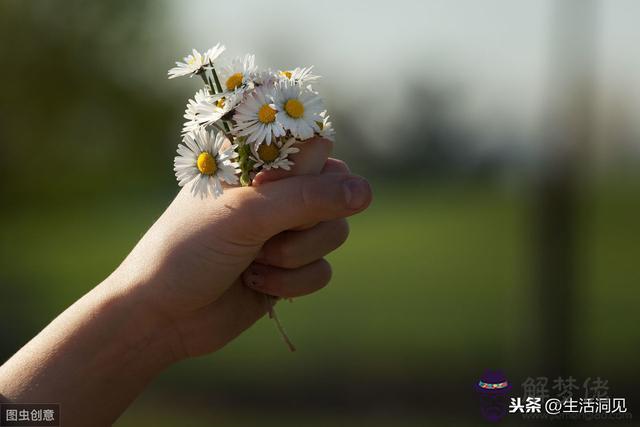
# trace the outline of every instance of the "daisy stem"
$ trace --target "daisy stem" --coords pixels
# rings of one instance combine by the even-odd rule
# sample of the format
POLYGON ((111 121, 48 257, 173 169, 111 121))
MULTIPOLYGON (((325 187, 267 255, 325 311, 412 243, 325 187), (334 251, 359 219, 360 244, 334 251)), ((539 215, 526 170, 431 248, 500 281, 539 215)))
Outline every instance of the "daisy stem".
POLYGON ((216 72, 214 67, 211 68, 212 73, 218 93, 222 93, 222 87, 216 72))
MULTIPOLYGON (((247 186, 251 185, 250 172, 253 166, 250 157, 250 150, 248 145, 241 142, 238 149, 240 167, 241 171, 240 182, 242 186, 247 186)), ((216 71, 214 67, 211 67, 211 73, 218 93, 222 93, 223 89, 216 71)), ((230 129, 226 121, 222 120, 221 119, 224 130, 220 129, 233 142, 233 138, 229 135, 230 129)))
POLYGON ((202 79, 205 85, 213 95, 215 93, 215 89, 209 80, 206 75, 206 71, 201 71, 197 73, 202 79))
MULTIPOLYGON (((219 130, 233 143, 234 139, 234 137, 230 134, 228 129, 224 129, 224 128, 217 124, 217 122, 216 121, 213 125, 219 130)), ((226 126, 224 127, 226 128, 226 126)))
POLYGON ((265 298, 268 309, 269 318, 273 319, 280 334, 285 343, 291 352, 297 351, 295 347, 288 336, 276 313, 275 306, 276 298, 270 296, 265 294, 265 298))
MULTIPOLYGON (((212 82, 208 84, 213 88, 214 88, 213 92, 216 93, 222 93, 222 86, 220 83, 220 79, 218 79, 218 73, 216 73, 216 69, 212 67, 211 68, 211 74, 213 77, 214 82, 215 80, 215 89, 212 82)), ((222 124, 227 131, 228 133, 229 131, 229 125, 223 119, 222 124)))
POLYGON ((243 141, 239 146, 238 150, 239 156, 239 161, 241 172, 240 178, 240 182, 242 186, 247 186, 251 185, 250 172, 253 166, 253 163, 250 157, 250 148, 249 144, 243 141))
MULTIPOLYGON (((221 93, 223 92, 222 87, 214 67, 212 67, 211 70, 212 75, 215 82, 215 85, 217 89, 217 93, 221 93)), ((223 125, 227 132, 230 130, 228 125, 223 119, 223 125)))

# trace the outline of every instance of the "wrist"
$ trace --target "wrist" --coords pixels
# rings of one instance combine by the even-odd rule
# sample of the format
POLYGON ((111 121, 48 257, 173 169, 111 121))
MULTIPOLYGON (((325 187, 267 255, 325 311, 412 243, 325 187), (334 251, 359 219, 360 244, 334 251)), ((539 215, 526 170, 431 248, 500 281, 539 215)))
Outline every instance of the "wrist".
POLYGON ((180 340, 171 319, 163 315, 155 309, 149 298, 142 291, 149 288, 139 283, 135 283, 130 279, 126 281, 118 278, 116 274, 111 276, 93 290, 95 299, 106 317, 113 319, 117 332, 117 340, 116 347, 135 360, 134 365, 140 363, 142 375, 151 377, 163 370, 170 365, 184 358, 180 340))

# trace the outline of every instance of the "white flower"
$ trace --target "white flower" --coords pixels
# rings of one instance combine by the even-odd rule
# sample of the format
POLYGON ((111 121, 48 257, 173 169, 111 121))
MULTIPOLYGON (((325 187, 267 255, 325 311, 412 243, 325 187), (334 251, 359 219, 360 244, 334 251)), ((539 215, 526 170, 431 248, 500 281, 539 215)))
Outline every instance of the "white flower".
POLYGON ((286 132, 281 124, 276 119, 277 110, 272 101, 273 91, 266 87, 259 87, 249 95, 245 97, 244 101, 236 107, 236 112, 233 117, 236 124, 233 130, 236 135, 241 136, 247 136, 247 143, 254 143, 256 146, 264 141, 268 144, 271 144, 272 139, 285 135, 286 132))
POLYGON ((281 78, 291 81, 298 84, 303 85, 316 80, 321 77, 317 75, 311 74, 313 66, 308 67, 296 67, 295 69, 286 71, 280 71, 279 74, 281 78))
POLYGON ((234 144, 223 150, 223 146, 228 141, 222 134, 200 128, 183 136, 183 141, 185 145, 179 144, 177 151, 179 155, 174 158, 174 170, 180 186, 193 182, 191 190, 194 195, 198 195, 202 198, 206 197, 209 193, 213 194, 214 198, 222 194, 222 188, 221 181, 235 185, 238 181, 237 173, 239 164, 233 160, 237 157, 234 144))
POLYGON ((246 56, 234 58, 231 63, 220 70, 220 78, 223 91, 229 92, 238 91, 242 91, 253 88, 253 79, 257 69, 255 65, 255 59, 254 55, 247 54, 246 56))
POLYGON ((183 62, 176 62, 176 66, 168 71, 169 79, 181 76, 185 76, 189 75, 190 77, 202 71, 206 65, 207 66, 212 65, 213 61, 225 50, 225 46, 221 45, 219 43, 205 52, 204 55, 199 53, 196 49, 193 49, 191 54, 185 57, 183 62))
POLYGON ((263 69, 259 70, 254 73, 253 80, 256 85, 273 86, 277 81, 283 77, 269 68, 270 69, 263 69))
POLYGON ((318 94, 312 91, 308 88, 304 88, 299 85, 286 81, 281 81, 275 86, 274 103, 278 111, 276 120, 282 124, 285 129, 289 130, 294 137, 304 140, 312 137, 315 132, 321 132, 317 122, 322 122, 323 118, 320 114, 324 109, 322 101, 318 94))
POLYGON ((235 108, 242 99, 242 93, 228 92, 208 96, 200 100, 195 107, 196 122, 200 125, 207 126, 221 119, 225 115, 235 108))
POLYGON ((296 142, 296 138, 289 138, 284 144, 279 140, 274 140, 272 144, 267 144, 261 143, 257 147, 255 143, 251 145, 251 159, 255 162, 254 169, 262 168, 267 170, 280 168, 286 170, 290 170, 290 166, 294 164, 288 157, 291 154, 299 152, 299 148, 293 146, 296 142))
POLYGON ((184 116, 183 117, 188 120, 184 123, 182 133, 187 133, 196 129, 200 126, 197 113, 199 104, 205 101, 208 96, 208 92, 204 89, 200 89, 202 90, 197 91, 193 99, 189 99, 186 108, 184 116))
POLYGON ((226 50, 225 46, 218 43, 213 47, 208 50, 204 53, 204 61, 206 65, 213 65, 213 62, 226 50))
POLYGON ((328 115, 326 110, 319 115, 322 117, 322 122, 318 123, 320 130, 319 134, 321 137, 335 142, 335 131, 332 124, 329 120, 330 116, 328 115))

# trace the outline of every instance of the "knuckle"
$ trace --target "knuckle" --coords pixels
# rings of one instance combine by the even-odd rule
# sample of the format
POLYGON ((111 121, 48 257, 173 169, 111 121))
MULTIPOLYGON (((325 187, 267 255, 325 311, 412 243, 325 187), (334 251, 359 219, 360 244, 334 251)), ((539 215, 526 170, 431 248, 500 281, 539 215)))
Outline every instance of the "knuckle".
POLYGON ((343 172, 344 173, 350 173, 350 170, 347 164, 347 163, 342 160, 338 159, 334 159, 335 164, 337 169, 343 172))
POLYGON ((293 245, 289 243, 287 239, 282 239, 279 243, 274 245, 272 250, 271 259, 274 265, 284 268, 296 268, 296 252, 294 249, 293 245))

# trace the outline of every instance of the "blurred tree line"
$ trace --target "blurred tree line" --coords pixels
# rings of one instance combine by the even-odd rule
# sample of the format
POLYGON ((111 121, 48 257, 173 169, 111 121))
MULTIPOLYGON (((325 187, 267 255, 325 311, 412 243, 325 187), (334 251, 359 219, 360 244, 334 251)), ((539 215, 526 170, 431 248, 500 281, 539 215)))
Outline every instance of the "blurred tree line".
MULTIPOLYGON (((106 2, 75 0, 62 3, 54 1, 27 2, 18 0, 0 2, 0 71, 3 83, 0 106, 0 186, 4 198, 59 197, 64 194, 86 194, 113 189, 124 191, 130 187, 171 181, 171 175, 166 173, 168 153, 174 148, 163 142, 178 129, 176 114, 169 106, 170 100, 137 83, 148 79, 150 53, 146 41, 152 24, 157 23, 158 11, 149 0, 136 1, 118 0, 106 2)), ((154 78, 165 80, 164 74, 157 72, 154 78)))
MULTIPOLYGON (((35 2, 5 0, 0 5, 0 34, 5 42, 0 45, 0 71, 3 83, 0 102, 0 191, 5 198, 66 197, 113 192, 151 192, 175 188, 173 176, 169 172, 180 130, 184 103, 195 87, 194 81, 167 82, 165 72, 179 50, 166 44, 172 36, 168 30, 166 3, 147 0, 98 2, 71 0, 63 4, 50 0, 35 2)), ((327 99, 339 139, 335 154, 346 159, 357 173, 391 180, 502 178, 504 174, 523 175, 536 156, 521 147, 533 147, 540 135, 517 135, 508 119, 473 126, 461 119, 468 82, 432 81, 426 76, 415 75, 397 90, 403 92, 402 106, 393 112, 384 128, 390 131, 383 148, 377 147, 366 132, 377 127, 362 121, 362 112, 374 107, 379 99, 350 99, 348 94, 337 93, 327 99), (487 139, 493 148, 488 150, 482 148, 487 139)), ((628 119, 622 122, 618 113, 613 132, 606 126, 607 148, 624 144, 613 144, 621 132, 630 140, 636 138, 628 119)), ((279 53, 267 50, 266 59, 281 57, 279 53)))
MULTIPOLYGON (((147 0, 132 2, 124 0, 97 2, 74 0, 63 4, 53 1, 29 2, 11 0, 0 3, 0 36, 7 42, 0 44, 0 61, 3 85, 0 106, 0 186, 3 198, 18 199, 76 197, 113 191, 135 193, 173 188, 174 183, 170 168, 181 125, 183 104, 175 101, 179 95, 183 101, 188 95, 175 89, 194 86, 190 81, 168 84, 165 73, 173 58, 174 50, 155 39, 167 36, 165 4, 147 0)), ((455 120, 455 112, 460 100, 445 87, 436 87, 422 81, 406 88, 409 117, 399 120, 392 147, 402 147, 391 154, 375 152, 357 121, 352 120, 352 109, 338 106, 332 109, 340 140, 347 142, 337 144, 337 155, 344 157, 360 173, 386 178, 425 177, 476 174, 478 167, 470 168, 468 148, 473 145, 473 133, 455 120)), ((480 172, 494 169, 488 168, 481 165, 480 172)))

